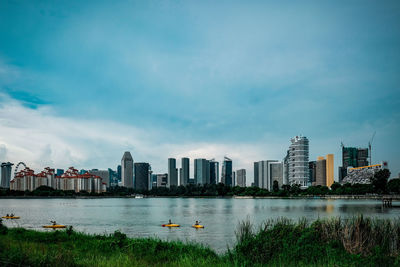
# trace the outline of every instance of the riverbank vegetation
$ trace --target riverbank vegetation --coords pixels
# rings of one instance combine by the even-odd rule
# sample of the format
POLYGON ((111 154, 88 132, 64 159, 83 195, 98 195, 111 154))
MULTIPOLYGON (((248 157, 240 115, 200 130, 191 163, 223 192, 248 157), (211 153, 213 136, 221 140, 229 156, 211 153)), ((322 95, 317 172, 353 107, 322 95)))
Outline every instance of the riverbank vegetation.
POLYGON ((347 219, 335 218, 310 222, 304 219, 295 222, 285 218, 267 221, 257 228, 248 221, 240 223, 236 232, 237 243, 224 254, 218 254, 209 248, 196 244, 189 244, 176 241, 163 241, 153 238, 128 238, 125 234, 118 231, 110 235, 91 235, 75 232, 72 228, 62 231, 40 232, 18 228, 7 228, 0 223, 0 265, 6 266, 160 266, 314 266, 400 266, 400 219, 388 220, 366 218, 360 216, 347 219))
POLYGON ((132 188, 118 187, 112 187, 103 193, 91 193, 84 191, 79 192, 56 190, 50 187, 42 186, 33 191, 20 191, 0 190, 0 196, 8 196, 59 197, 66 197, 85 196, 92 197, 99 196, 110 197, 115 196, 122 197, 137 194, 141 194, 147 196, 169 196, 192 197, 242 196, 265 197, 269 196, 282 197, 338 195, 355 195, 378 194, 387 194, 389 193, 400 194, 400 179, 393 179, 388 182, 390 175, 389 170, 383 170, 376 173, 370 184, 352 184, 348 183, 343 185, 335 182, 329 189, 327 186, 311 186, 306 189, 302 189, 296 185, 285 185, 281 186, 275 181, 273 185, 273 189, 270 191, 266 189, 253 186, 252 187, 228 186, 221 183, 200 185, 191 184, 184 186, 156 187, 149 190, 136 190, 132 188))

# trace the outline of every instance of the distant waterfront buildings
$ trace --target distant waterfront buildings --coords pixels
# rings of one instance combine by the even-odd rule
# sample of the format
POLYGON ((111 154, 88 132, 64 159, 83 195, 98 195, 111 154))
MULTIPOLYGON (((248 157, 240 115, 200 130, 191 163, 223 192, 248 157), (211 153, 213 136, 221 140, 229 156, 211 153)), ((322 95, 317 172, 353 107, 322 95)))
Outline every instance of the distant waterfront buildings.
MULTIPOLYGON (((91 174, 98 176, 102 178, 102 182, 106 184, 107 188, 108 187, 110 186, 109 171, 107 170, 103 170, 93 169, 89 171, 87 171, 91 174)), ((83 174, 87 172, 83 172, 79 174, 83 174)))
POLYGON ((156 186, 159 187, 167 187, 168 183, 168 174, 156 174, 156 186))
POLYGON ((210 168, 209 161, 205 159, 195 159, 194 162, 194 176, 195 184, 202 184, 202 185, 211 183, 210 182, 210 168))
POLYGON ((18 172, 10 183, 10 189, 18 191, 32 191, 41 186, 48 186, 58 190, 71 190, 77 192, 83 191, 100 193, 106 191, 106 184, 102 182, 101 177, 89 173, 79 174, 78 170, 72 167, 71 167, 64 173, 60 176, 56 176, 54 170, 48 167, 36 175, 33 170, 27 167, 26 168, 18 172))
POLYGON ((314 185, 315 185, 316 181, 316 161, 310 161, 309 164, 309 179, 308 184, 309 186, 314 185))
POLYGON ((230 158, 226 157, 224 157, 224 159, 222 169, 221 182, 226 185, 229 186, 233 186, 233 182, 232 165, 232 161, 230 158))
POLYGON ((240 169, 236 171, 237 181, 237 185, 241 187, 245 187, 246 185, 246 170, 244 169, 240 169))
POLYGON ((219 182, 219 162, 218 162, 213 159, 212 158, 209 162, 210 176, 210 184, 218 184, 219 182))
POLYGON ((7 162, 3 162, 1 165, 0 180, 1 178, 0 187, 5 188, 10 188, 11 175, 13 163, 7 162))
POLYGON ((150 187, 149 182, 151 177, 150 176, 150 164, 148 163, 134 163, 134 187, 136 190, 140 190, 144 191, 145 190, 149 190, 150 187))
POLYGON ((176 159, 174 158, 169 158, 168 161, 168 176, 169 180, 168 187, 173 186, 178 186, 178 171, 176 167, 176 159))
POLYGON ((133 159, 130 152, 128 151, 126 151, 123 156, 121 162, 121 172, 122 186, 129 188, 133 188, 133 159))
POLYGON ((180 184, 185 186, 185 185, 189 184, 190 170, 190 159, 185 157, 181 159, 181 163, 180 180, 180 184))
POLYGON ((346 177, 348 168, 354 168, 367 166, 370 164, 368 160, 369 152, 368 148, 366 148, 346 147, 342 145, 342 165, 339 169, 338 174, 339 172, 339 182, 341 182, 344 177, 346 177))
POLYGON ((318 186, 324 186, 328 185, 326 183, 326 161, 324 157, 318 157, 316 164, 316 180, 315 185, 318 186))
POLYGON ((377 164, 366 166, 354 168, 350 168, 349 167, 347 176, 341 181, 341 184, 347 184, 345 183, 356 184, 370 184, 372 178, 377 171, 388 168, 388 166, 387 162, 382 162, 381 164, 377 164))
POLYGON ((288 157, 287 161, 288 169, 288 174, 289 184, 292 185, 296 184, 305 187, 308 185, 309 173, 309 141, 306 137, 302 136, 297 136, 291 139, 291 144, 288 151, 288 157))
POLYGON ((278 161, 279 160, 267 160, 263 161, 255 162, 254 164, 255 170, 254 168, 255 177, 255 181, 254 185, 268 190, 272 190, 273 188, 273 181, 277 181, 280 187, 282 186, 283 182, 283 163, 278 161))

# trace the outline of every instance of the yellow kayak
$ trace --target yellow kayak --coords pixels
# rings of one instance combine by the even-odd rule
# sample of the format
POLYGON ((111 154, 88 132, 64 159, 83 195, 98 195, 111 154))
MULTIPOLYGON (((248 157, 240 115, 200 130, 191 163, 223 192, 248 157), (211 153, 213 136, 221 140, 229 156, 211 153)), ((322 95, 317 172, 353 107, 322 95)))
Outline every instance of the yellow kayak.
POLYGON ((163 224, 162 227, 180 227, 180 225, 178 224, 163 224))
POLYGON ((20 216, 4 216, 1 218, 8 219, 20 219, 20 216))
POLYGON ((66 228, 66 226, 64 225, 46 225, 41 227, 46 228, 54 228, 52 229, 59 228, 66 228))
POLYGON ((204 228, 204 226, 202 225, 192 225, 193 228, 204 228))

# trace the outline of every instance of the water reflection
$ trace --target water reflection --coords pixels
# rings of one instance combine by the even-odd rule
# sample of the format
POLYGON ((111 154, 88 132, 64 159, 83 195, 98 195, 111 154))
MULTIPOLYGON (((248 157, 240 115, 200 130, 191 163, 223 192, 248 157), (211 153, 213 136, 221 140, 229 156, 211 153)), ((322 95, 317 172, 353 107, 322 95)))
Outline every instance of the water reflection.
POLYGON ((256 225, 260 225, 263 221, 284 216, 296 220, 302 217, 312 219, 335 216, 347 217, 362 213, 368 216, 376 216, 388 218, 398 217, 400 213, 400 208, 382 208, 381 202, 373 200, 335 200, 313 199, 212 199, 190 198, 170 198, 134 199, 117 198, 113 199, 0 199, 0 214, 12 213, 22 216, 20 220, 7 221, 3 222, 10 227, 22 227, 43 230, 41 226, 47 224, 52 220, 69 225, 73 225, 76 230, 91 233, 111 233, 118 229, 133 237, 158 237, 162 239, 190 241, 207 244, 219 251, 226 250, 227 245, 232 246, 235 241, 234 233, 238 222, 249 218, 256 225), (181 228, 165 228, 160 225, 166 223, 169 219, 181 224, 181 228), (198 219, 206 228, 197 230, 190 226, 198 219))

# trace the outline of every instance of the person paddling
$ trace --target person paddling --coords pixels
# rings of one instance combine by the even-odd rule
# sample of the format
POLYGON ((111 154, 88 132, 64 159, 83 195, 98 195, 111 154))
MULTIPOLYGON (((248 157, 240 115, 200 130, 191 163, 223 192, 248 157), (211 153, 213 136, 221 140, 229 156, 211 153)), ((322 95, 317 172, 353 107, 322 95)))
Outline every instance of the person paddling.
POLYGON ((199 225, 199 221, 196 220, 195 225, 199 225))
POLYGON ((167 224, 172 224, 171 218, 170 220, 169 218, 169 223, 167 224))

